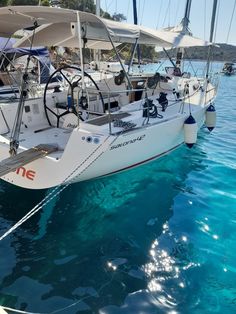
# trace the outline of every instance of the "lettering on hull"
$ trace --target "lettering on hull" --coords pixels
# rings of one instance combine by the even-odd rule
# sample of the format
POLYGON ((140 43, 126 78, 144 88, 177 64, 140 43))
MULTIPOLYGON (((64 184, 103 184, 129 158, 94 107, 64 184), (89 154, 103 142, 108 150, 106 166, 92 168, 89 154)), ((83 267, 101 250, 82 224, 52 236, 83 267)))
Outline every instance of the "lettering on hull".
POLYGON ((135 142, 143 140, 146 135, 144 134, 145 135, 138 136, 138 137, 131 140, 129 140, 119 144, 111 146, 110 150, 112 150, 128 145, 135 143, 135 142))
POLYGON ((36 172, 30 169, 27 170, 25 167, 20 167, 16 169, 16 174, 21 176, 29 180, 32 180, 33 181, 35 177, 36 173, 36 172))

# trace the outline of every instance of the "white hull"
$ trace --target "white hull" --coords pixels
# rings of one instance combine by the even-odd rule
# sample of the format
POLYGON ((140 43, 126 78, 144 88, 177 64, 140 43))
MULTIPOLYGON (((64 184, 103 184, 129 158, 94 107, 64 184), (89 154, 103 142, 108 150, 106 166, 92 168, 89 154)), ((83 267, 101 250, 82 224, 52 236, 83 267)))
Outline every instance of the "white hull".
MULTIPOLYGON (((37 189, 48 188, 62 184, 77 182, 108 175, 125 170, 160 157, 176 148, 184 142, 184 121, 189 116, 188 105, 185 113, 178 113, 181 104, 179 103, 175 114, 167 116, 162 119, 154 118, 150 120, 149 124, 135 128, 123 133, 114 135, 109 135, 108 129, 99 132, 99 128, 81 122, 80 127, 73 130, 54 128, 39 133, 39 139, 34 139, 38 143, 47 141, 47 143, 52 144, 56 143, 60 146, 61 140, 61 146, 65 145, 64 151, 39 159, 28 164, 14 172, 5 175, 2 179, 15 185, 30 189, 37 189), (66 138, 63 145, 63 133, 66 138), (27 171, 30 171, 31 176, 27 176, 27 171)), ((192 113, 200 128, 204 122, 205 116, 205 110, 209 104, 204 105, 192 106, 192 113)), ((1 159, 9 157, 9 146, 5 137, 0 136, 0 143, 1 159)), ((28 143, 25 139, 20 146, 25 149, 33 146, 34 142, 30 140, 31 136, 28 136, 28 143)), ((26 133, 29 132, 26 128, 26 133)))

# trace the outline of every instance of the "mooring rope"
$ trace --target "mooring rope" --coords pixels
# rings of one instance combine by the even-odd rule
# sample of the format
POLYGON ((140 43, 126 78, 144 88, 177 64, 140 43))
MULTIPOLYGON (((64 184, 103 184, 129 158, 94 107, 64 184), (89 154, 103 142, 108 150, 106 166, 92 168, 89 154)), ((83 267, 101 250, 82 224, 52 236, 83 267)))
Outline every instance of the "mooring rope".
MULTIPOLYGON (((107 142, 111 135, 109 135, 88 157, 82 162, 65 178, 61 184, 57 186, 41 201, 29 212, 21 219, 6 232, 0 237, 0 241, 2 240, 16 229, 35 214, 58 195, 70 185, 70 183, 63 185, 63 183, 67 181, 90 157, 98 151, 101 146, 107 142)), ((15 313, 26 314, 55 314, 77 305, 81 302, 91 297, 91 294, 63 308, 58 309, 51 312, 31 312, 20 310, 14 309, 9 307, 1 306, 0 304, 0 309, 1 309, 15 313)), ((101 156, 105 152, 101 152, 98 156, 89 163, 77 176, 81 175, 87 168, 101 156)), ((98 293, 102 291, 103 288, 111 283, 113 279, 114 273, 110 280, 106 283, 102 285, 98 291, 98 293)), ((124 128, 123 132, 119 133, 109 144, 110 147, 125 131, 124 128)))
MULTIPOLYGON (((25 222, 56 197, 64 190, 70 185, 70 182, 64 185, 65 182, 69 180, 78 169, 83 166, 85 162, 89 160, 90 157, 98 151, 98 149, 102 147, 106 142, 110 136, 110 134, 104 141, 104 142, 99 145, 92 153, 75 168, 61 183, 57 186, 32 209, 14 225, 8 230, 0 237, 0 241, 2 240, 25 222)), ((87 167, 78 174, 78 176, 82 174, 84 170, 88 168, 97 158, 91 161, 87 167)), ((111 142, 113 143, 117 138, 117 137, 111 142)), ((103 152, 98 156, 100 157, 103 152)))

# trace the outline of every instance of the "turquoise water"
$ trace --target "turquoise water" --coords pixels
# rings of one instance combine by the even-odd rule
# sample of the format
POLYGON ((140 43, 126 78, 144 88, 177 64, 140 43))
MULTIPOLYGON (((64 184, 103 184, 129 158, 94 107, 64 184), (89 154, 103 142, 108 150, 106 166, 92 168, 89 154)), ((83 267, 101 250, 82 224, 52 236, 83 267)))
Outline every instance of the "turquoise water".
MULTIPOLYGON (((211 134, 204 128, 200 131, 197 144, 191 151, 184 146, 161 159, 135 169, 103 179, 72 185, 55 200, 0 243, 0 304, 27 311, 47 313, 93 313, 106 314, 129 313, 134 314, 165 313, 171 314, 184 313, 198 314, 219 313, 236 313, 236 193, 236 155, 235 150, 236 128, 236 76, 232 77, 222 77, 216 102, 217 114, 217 127, 211 134)), ((0 230, 1 234, 43 198, 48 191, 27 191, 0 181, 0 230)))

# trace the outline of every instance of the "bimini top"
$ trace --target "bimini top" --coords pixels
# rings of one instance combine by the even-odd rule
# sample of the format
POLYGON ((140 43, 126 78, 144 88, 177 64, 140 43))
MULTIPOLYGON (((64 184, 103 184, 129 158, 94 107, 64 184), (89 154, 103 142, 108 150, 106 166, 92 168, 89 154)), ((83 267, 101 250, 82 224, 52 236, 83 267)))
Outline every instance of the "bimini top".
POLYGON ((46 7, 36 6, 9 6, 0 8, 0 36, 5 37, 10 37, 17 31, 20 29, 32 28, 36 22, 38 26, 45 26, 37 31, 40 32, 43 28, 44 38, 47 41, 54 38, 49 38, 51 33, 47 36, 48 28, 46 32, 44 27, 49 27, 51 23, 51 27, 54 28, 54 35, 58 32, 58 37, 52 41, 63 41, 63 36, 68 35, 75 37, 79 34, 75 23, 77 23, 79 17, 80 22, 83 26, 86 38, 89 40, 109 41, 109 37, 110 35, 115 42, 121 42, 132 41, 140 36, 140 29, 135 25, 130 25, 123 23, 117 23, 113 21, 101 19, 95 15, 90 13, 66 9, 46 7), (59 33, 66 24, 67 34, 65 32, 59 33))
MULTIPOLYGON (((125 43, 134 43, 136 39, 141 44, 153 45, 168 48, 175 47, 204 46, 208 44, 207 42, 187 35, 159 30, 159 31, 136 25, 118 22, 101 18, 91 13, 84 12, 66 9, 36 6, 10 6, 0 8, 0 36, 7 37, 11 36, 20 29, 32 28, 34 25, 38 26, 35 31, 33 45, 40 46, 58 46, 75 47, 79 48, 78 31, 78 26, 77 22, 80 21, 82 38, 85 39, 82 43, 86 43, 86 47, 97 49, 108 49, 112 48, 110 41, 112 38, 113 44, 125 43)), ((32 37, 32 33, 17 42, 16 46, 21 47, 29 46, 32 37)))
POLYGON ((39 74, 39 80, 40 84, 46 83, 48 81, 50 74, 50 69, 52 70, 54 69, 51 64, 49 52, 47 48, 43 47, 36 47, 32 48, 5 48, 0 56, 0 71, 6 71, 7 66, 14 60, 15 60, 23 56, 32 56, 36 58, 39 62, 40 71, 39 74))
POLYGON ((14 43, 15 45, 16 40, 12 38, 9 39, 9 38, 0 37, 0 51, 7 49, 13 48, 14 43))

